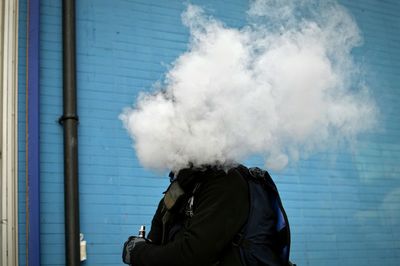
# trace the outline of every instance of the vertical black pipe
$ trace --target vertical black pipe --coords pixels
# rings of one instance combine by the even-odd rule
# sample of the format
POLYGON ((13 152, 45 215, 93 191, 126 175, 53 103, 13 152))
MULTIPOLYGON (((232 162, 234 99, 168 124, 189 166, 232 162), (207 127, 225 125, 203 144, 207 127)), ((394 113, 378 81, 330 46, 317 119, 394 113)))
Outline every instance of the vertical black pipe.
POLYGON ((63 115, 60 120, 64 128, 64 163, 65 223, 66 257, 66 266, 80 265, 80 240, 79 235, 80 231, 79 224, 79 198, 78 175, 78 149, 77 126, 78 122, 77 109, 76 76, 76 58, 75 35, 75 0, 63 0, 62 5, 63 49, 63 115))

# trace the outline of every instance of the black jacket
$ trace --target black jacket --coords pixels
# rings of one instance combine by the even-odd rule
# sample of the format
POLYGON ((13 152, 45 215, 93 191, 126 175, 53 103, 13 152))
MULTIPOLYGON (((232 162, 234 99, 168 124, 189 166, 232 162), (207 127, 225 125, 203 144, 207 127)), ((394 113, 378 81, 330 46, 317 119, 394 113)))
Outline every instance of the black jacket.
MULTIPOLYGON (((188 179, 182 179, 183 183, 195 174, 197 179, 201 179, 201 184, 195 195, 193 217, 185 216, 183 227, 170 242, 161 245, 163 226, 161 221, 163 212, 163 201, 161 201, 152 222, 152 227, 148 237, 153 241, 134 249, 133 256, 133 266, 140 266, 234 266, 242 266, 238 248, 232 245, 232 240, 246 222, 249 210, 249 194, 247 181, 235 170, 226 171, 210 169, 204 172, 193 172, 187 171, 188 179)), ((183 184, 184 191, 189 191, 193 186, 193 182, 188 182, 192 184, 183 184)))

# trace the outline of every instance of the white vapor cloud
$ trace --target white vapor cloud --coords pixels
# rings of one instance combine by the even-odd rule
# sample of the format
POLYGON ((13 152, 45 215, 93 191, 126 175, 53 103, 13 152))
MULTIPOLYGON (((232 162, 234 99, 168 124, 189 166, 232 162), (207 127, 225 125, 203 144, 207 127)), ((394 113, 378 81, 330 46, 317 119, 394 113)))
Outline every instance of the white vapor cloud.
POLYGON ((261 0, 252 2, 248 12, 248 25, 241 28, 230 28, 215 18, 206 15, 202 8, 190 4, 182 15, 182 22, 190 29, 190 42, 188 50, 178 57, 166 75, 161 88, 153 93, 143 92, 133 107, 124 110, 120 118, 133 139, 138 158, 144 167, 157 170, 179 170, 190 162, 196 166, 207 164, 227 164, 240 161, 252 155, 264 156, 267 168, 282 169, 290 162, 317 151, 325 149, 340 142, 353 140, 358 134, 373 128, 377 114, 376 105, 369 95, 367 86, 363 84, 359 67, 353 61, 351 50, 362 42, 359 30, 351 15, 341 6, 334 2, 303 0, 297 2, 285 0, 261 0))

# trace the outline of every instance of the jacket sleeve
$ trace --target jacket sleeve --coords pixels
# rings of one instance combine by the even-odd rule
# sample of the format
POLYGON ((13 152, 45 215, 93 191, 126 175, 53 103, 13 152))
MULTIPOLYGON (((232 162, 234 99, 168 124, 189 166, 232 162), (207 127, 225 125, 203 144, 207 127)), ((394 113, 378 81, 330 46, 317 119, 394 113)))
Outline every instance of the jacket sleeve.
POLYGON ((190 219, 190 223, 184 229, 183 235, 174 241, 162 246, 147 243, 134 250, 133 255, 133 266, 168 266, 209 265, 217 261, 227 246, 231 243, 234 236, 241 228, 247 219, 249 202, 247 182, 235 171, 231 171, 221 177, 210 178, 210 180, 202 184, 201 188, 198 195, 195 199, 197 202, 194 216, 190 219))
POLYGON ((151 229, 147 237, 153 244, 161 244, 162 238, 163 227, 162 222, 162 217, 165 211, 163 208, 164 207, 163 200, 162 198, 159 203, 158 207, 152 221, 151 229))

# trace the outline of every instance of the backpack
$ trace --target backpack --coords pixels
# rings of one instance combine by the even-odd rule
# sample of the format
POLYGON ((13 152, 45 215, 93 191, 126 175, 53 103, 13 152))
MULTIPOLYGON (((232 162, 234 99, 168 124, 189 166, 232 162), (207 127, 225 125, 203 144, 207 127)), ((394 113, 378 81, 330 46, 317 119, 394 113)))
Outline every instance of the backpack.
POLYGON ((289 261, 290 245, 290 231, 288 219, 280 198, 279 193, 275 184, 268 172, 256 167, 247 169, 244 165, 239 165, 236 169, 247 181, 249 186, 250 202, 250 207, 248 220, 240 232, 234 237, 233 244, 239 248, 243 265, 249 266, 258 265, 273 266, 271 265, 287 266, 294 265, 289 261))

